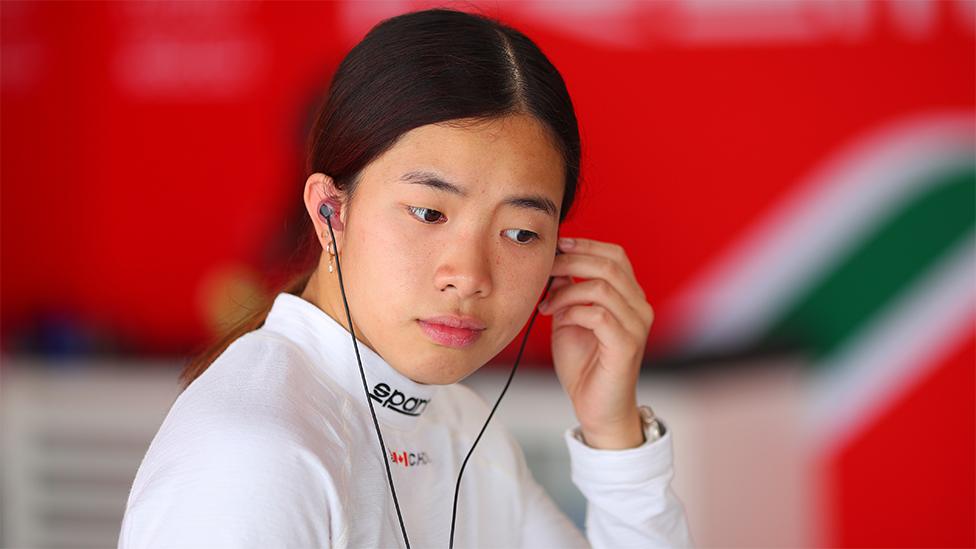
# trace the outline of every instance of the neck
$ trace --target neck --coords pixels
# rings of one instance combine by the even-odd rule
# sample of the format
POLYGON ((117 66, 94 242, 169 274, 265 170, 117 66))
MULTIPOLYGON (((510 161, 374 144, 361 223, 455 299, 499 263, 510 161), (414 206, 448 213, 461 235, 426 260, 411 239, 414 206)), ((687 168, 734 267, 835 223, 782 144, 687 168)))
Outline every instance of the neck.
MULTIPOLYGON (((315 305, 351 333, 344 304, 339 281, 338 272, 334 265, 333 272, 328 272, 328 254, 321 253, 319 263, 302 292, 300 297, 315 305)), ((361 330, 357 328, 355 334, 358 339, 367 344, 371 350, 376 350, 364 335, 361 330)), ((350 314, 355 318, 354 312, 350 310, 350 314)))

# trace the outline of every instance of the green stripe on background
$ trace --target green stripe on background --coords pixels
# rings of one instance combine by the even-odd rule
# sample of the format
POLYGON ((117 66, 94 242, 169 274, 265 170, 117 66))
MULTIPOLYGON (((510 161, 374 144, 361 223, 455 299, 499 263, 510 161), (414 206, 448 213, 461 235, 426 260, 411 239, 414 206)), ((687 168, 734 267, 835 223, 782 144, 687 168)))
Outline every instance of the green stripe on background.
POLYGON ((770 330, 759 339, 762 346, 787 343, 809 351, 815 365, 825 364, 824 357, 834 352, 854 337, 880 314, 884 314, 884 308, 921 277, 951 248, 970 234, 976 224, 976 164, 955 167, 942 173, 932 175, 933 179, 919 195, 905 202, 862 241, 855 244, 848 253, 839 257, 835 269, 829 270, 798 296, 770 326, 770 330))

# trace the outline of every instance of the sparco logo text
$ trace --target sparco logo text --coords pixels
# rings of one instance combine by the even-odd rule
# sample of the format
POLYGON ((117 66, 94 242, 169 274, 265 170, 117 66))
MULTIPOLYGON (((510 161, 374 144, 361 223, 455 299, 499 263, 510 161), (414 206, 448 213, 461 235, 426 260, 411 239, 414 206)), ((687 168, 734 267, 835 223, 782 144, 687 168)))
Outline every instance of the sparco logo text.
POLYGON ((373 389, 370 398, 379 403, 384 407, 389 408, 395 411, 406 415, 419 416, 424 410, 428 403, 428 399, 421 399, 413 397, 408 397, 401 392, 390 387, 384 383, 378 383, 373 389))

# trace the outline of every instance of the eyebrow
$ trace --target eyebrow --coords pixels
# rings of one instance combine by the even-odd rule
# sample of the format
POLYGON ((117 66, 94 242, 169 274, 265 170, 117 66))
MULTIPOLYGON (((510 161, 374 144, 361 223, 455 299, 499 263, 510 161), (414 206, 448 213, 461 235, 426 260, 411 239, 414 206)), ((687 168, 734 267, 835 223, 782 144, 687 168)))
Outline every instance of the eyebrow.
MULTIPOLYGON (((434 173, 425 171, 411 171, 401 176, 400 182, 422 185, 441 191, 464 197, 468 196, 467 191, 453 183, 444 180, 434 173)), ((502 203, 519 208, 540 211, 554 218, 557 217, 557 209, 552 200, 540 194, 530 194, 526 195, 513 195, 505 198, 502 203)))

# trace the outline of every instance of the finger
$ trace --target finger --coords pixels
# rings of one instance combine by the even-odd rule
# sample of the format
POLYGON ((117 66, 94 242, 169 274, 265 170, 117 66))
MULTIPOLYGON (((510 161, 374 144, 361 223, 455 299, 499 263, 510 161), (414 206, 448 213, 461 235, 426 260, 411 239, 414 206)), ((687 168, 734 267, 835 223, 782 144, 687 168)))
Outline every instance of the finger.
MULTIPOLYGON (((633 268, 624 248, 619 244, 591 239, 577 237, 573 238, 574 244, 570 247, 566 247, 562 244, 558 244, 560 251, 565 253, 588 254, 603 257, 618 262, 625 271, 631 274, 634 274, 633 268)), ((559 242, 563 242, 561 238, 559 242)))
POLYGON ((624 269, 620 263, 607 257, 587 254, 562 254, 555 259, 550 275, 556 276, 570 276, 589 279, 602 278, 614 285, 617 289, 627 300, 638 301, 646 301, 646 295, 632 274, 624 269))
POLYGON ((635 342, 628 331, 623 328, 611 312, 600 306, 589 306, 575 305, 563 309, 553 320, 554 328, 564 325, 577 325, 591 330, 599 341, 601 346, 620 352, 635 354, 642 342, 635 342))
POLYGON ((650 327, 651 319, 644 311, 629 304, 619 292, 605 280, 599 279, 594 279, 574 284, 570 287, 561 290, 545 300, 540 312, 545 315, 554 314, 567 307, 578 305, 589 305, 600 306, 611 312, 619 323, 623 327, 636 338, 641 339, 646 338, 650 327))

